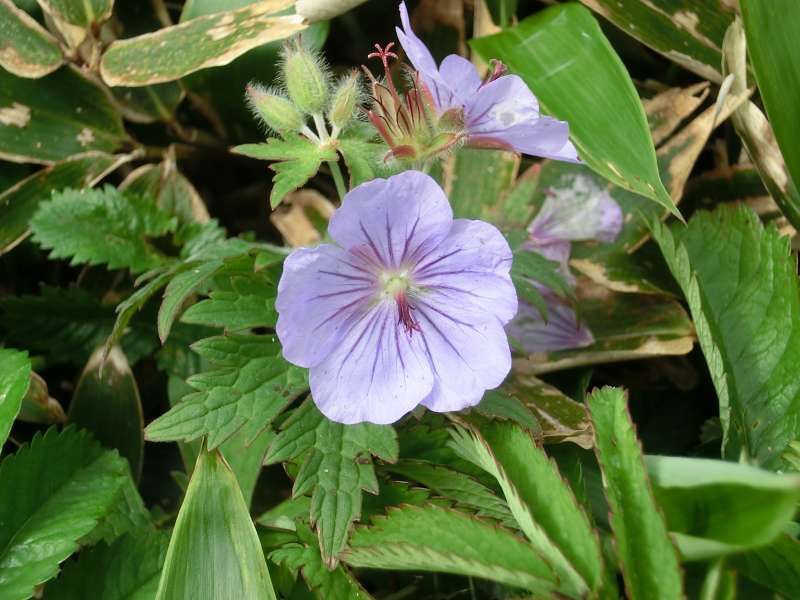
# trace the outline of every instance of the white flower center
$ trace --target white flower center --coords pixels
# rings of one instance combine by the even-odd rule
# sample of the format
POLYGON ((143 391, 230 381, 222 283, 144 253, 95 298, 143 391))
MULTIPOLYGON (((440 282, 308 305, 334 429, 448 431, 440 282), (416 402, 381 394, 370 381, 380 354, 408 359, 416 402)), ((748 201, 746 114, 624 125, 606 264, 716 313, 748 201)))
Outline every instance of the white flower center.
POLYGON ((411 286, 409 270, 403 270, 401 271, 390 271, 381 273, 380 278, 380 285, 383 296, 395 298, 399 295, 405 295, 411 286))

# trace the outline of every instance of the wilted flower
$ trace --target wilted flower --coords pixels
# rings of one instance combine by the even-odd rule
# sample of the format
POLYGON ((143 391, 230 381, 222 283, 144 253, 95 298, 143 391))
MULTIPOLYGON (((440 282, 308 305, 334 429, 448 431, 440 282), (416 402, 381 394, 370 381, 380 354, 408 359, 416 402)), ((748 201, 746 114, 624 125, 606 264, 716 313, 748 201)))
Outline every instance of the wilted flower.
POLYGON ((544 318, 538 309, 526 303, 520 303, 518 314, 507 327, 508 334, 517 340, 524 350, 528 353, 555 351, 588 346, 595 342, 592 333, 583 321, 579 321, 575 312, 571 306, 548 290, 541 290, 547 306, 547 314, 544 318))
POLYGON ((568 139, 568 123, 540 115, 538 100, 520 77, 513 75, 505 75, 505 67, 495 60, 493 69, 487 78, 482 80, 473 64, 459 55, 448 55, 438 67, 429 50, 412 30, 407 9, 404 2, 400 4, 402 29, 396 28, 398 38, 410 61, 418 73, 422 87, 432 98, 440 115, 454 110, 460 112, 468 145, 506 149, 526 154, 567 161, 578 162, 576 149, 568 139))
POLYGON ((286 360, 309 369, 312 397, 325 416, 342 423, 393 423, 420 403, 435 411, 455 411, 478 403, 485 390, 498 386, 510 370, 510 351, 503 327, 517 312, 517 298, 509 273, 513 256, 507 243, 496 227, 480 221, 456 219, 441 188, 428 175, 411 170, 387 179, 377 179, 352 189, 332 218, 328 230, 335 243, 295 250, 285 261, 276 303, 279 316, 276 328, 286 360))

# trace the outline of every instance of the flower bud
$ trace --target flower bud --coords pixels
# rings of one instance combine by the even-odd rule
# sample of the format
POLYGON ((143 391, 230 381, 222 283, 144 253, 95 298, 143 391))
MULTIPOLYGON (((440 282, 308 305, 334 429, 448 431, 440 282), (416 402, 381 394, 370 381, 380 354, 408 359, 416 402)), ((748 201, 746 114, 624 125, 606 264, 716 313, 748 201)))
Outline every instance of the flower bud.
POLYGON ((281 95, 271 92, 256 84, 249 84, 246 89, 247 99, 254 114, 270 128, 278 133, 295 132, 300 131, 305 124, 304 116, 289 100, 281 95))
POLYGON ((356 107, 359 103, 361 94, 360 83, 360 75, 357 71, 353 71, 350 75, 344 78, 339 84, 333 96, 328 115, 328 119, 331 125, 338 129, 342 129, 349 123, 353 116, 356 107))
POLYGON ((286 47, 284 54, 283 71, 283 76, 289 96, 298 108, 307 114, 319 114, 323 112, 327 104, 329 92, 329 85, 328 76, 319 58, 306 49, 299 40, 286 47))

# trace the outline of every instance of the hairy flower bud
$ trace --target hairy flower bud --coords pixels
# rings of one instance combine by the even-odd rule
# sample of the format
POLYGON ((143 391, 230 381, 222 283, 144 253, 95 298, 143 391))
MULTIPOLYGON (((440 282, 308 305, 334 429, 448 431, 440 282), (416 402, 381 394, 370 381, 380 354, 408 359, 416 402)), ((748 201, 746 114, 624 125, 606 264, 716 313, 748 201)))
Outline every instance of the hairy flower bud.
POLYGON ((356 70, 348 76, 342 79, 334 93, 331 103, 328 115, 328 119, 331 125, 338 129, 344 128, 352 118, 357 105, 359 104, 361 94, 360 79, 360 75, 356 70))
POLYGON ((290 98, 300 110, 309 114, 319 114, 323 112, 327 104, 329 93, 329 77, 320 58, 304 48, 298 37, 298 39, 286 47, 284 51, 283 74, 284 81, 290 98))
POLYGON ((304 115, 295 107, 293 103, 283 96, 269 91, 257 84, 249 84, 246 89, 247 101, 256 117, 263 121, 267 126, 278 133, 295 132, 300 131, 305 125, 304 115))

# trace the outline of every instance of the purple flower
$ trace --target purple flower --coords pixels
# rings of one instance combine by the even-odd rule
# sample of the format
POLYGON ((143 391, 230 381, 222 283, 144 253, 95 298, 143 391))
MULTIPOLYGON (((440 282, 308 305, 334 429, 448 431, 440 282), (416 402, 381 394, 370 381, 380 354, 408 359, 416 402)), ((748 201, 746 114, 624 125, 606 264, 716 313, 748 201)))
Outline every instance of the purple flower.
POLYGON ((396 28, 397 36, 411 63, 419 73, 423 84, 427 87, 440 114, 453 109, 462 110, 469 145, 502 148, 526 154, 579 163, 576 150, 568 138, 569 129, 566 122, 540 115, 538 101, 522 79, 514 75, 503 75, 505 68, 498 64, 487 80, 483 81, 472 63, 457 55, 448 55, 438 67, 429 50, 412 30, 407 9, 404 2, 399 5, 403 29, 396 28))
POLYGON ((517 312, 517 297, 509 274, 513 254, 497 228, 480 221, 454 219, 447 199, 435 180, 420 172, 408 171, 387 179, 376 179, 352 189, 332 218, 328 230, 335 243, 295 250, 285 261, 276 303, 279 316, 276 329, 286 360, 310 370, 311 395, 319 408, 329 419, 348 424, 366 421, 382 424, 394 422, 420 403, 434 411, 455 411, 478 403, 485 390, 499 386, 512 366, 508 341, 503 327, 517 312))
POLYGON ((570 180, 570 187, 556 187, 549 190, 548 195, 540 210, 528 227, 529 239, 524 245, 527 249, 538 252, 549 259, 560 263, 562 274, 569 283, 574 281, 568 267, 572 241, 590 241, 613 242, 618 236, 623 224, 623 215, 622 210, 606 189, 599 187, 590 177, 578 175, 570 180))
POLYGON ((588 346, 594 343, 593 335, 584 322, 578 320, 576 313, 566 302, 548 290, 541 290, 547 306, 547 314, 545 319, 537 309, 526 303, 520 303, 518 314, 507 327, 508 334, 517 340, 524 350, 529 353, 557 351, 588 346))

